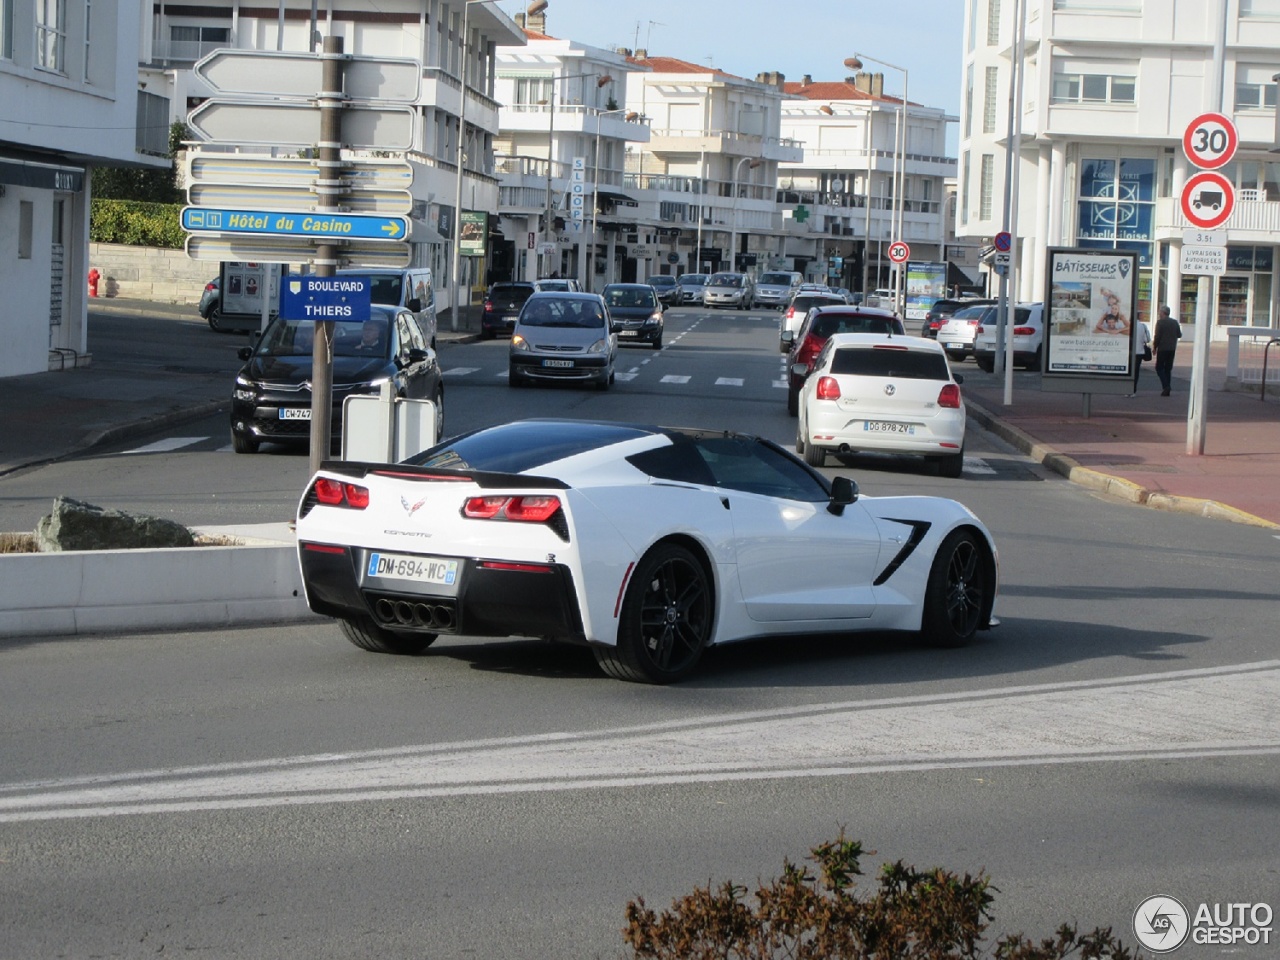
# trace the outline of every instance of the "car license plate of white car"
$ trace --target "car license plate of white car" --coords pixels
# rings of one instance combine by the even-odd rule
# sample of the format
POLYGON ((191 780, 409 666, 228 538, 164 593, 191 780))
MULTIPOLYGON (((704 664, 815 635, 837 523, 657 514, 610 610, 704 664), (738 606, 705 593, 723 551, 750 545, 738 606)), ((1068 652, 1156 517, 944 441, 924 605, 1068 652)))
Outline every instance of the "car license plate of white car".
POLYGON ((543 367, 570 368, 574 367, 574 361, 570 360, 552 359, 545 359, 541 361, 543 367))
POLYGON ((298 408, 279 408, 279 419, 284 420, 311 420, 311 409, 308 407, 300 407, 298 408))
POLYGON ((910 435, 914 434, 914 426, 908 424, 882 421, 865 421, 864 426, 864 432, 894 433, 910 435))
POLYGON ((408 580, 423 583, 452 585, 456 580, 458 561, 424 556, 416 556, 371 552, 366 569, 367 576, 408 580))

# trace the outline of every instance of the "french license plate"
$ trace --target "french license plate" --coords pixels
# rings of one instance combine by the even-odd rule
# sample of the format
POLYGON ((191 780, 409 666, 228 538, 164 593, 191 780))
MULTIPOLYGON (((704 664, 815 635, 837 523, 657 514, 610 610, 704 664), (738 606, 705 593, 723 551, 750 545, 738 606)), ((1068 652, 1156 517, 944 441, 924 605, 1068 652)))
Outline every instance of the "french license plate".
POLYGON ((619 336, 624 337, 634 337, 638 336, 639 331, 633 330, 619 330, 619 336))
POLYGON ((284 420, 311 420, 311 409, 308 407, 299 407, 297 408, 279 408, 279 419, 284 420))
POLYGON ((572 368, 574 365, 574 361, 570 360, 552 359, 543 359, 541 365, 544 367, 567 368, 572 368))
POLYGON ((458 561, 437 558, 373 552, 370 554, 366 572, 368 576, 408 580, 423 583, 451 585, 456 581, 458 561))
POLYGON ((914 426, 901 423, 878 421, 865 421, 864 426, 864 432, 872 432, 893 433, 910 435, 914 434, 914 426))

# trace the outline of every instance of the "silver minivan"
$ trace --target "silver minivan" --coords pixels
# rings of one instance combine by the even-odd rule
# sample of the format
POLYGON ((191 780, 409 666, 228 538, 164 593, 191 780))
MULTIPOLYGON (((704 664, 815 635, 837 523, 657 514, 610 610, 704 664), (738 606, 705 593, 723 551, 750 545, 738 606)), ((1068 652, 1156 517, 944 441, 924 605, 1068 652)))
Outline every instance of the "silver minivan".
POLYGON ((371 282, 371 299, 373 303, 405 308, 414 313, 424 334, 428 337, 431 348, 436 349, 437 333, 437 322, 432 269, 425 267, 412 267, 401 269, 344 269, 337 272, 341 276, 367 276, 371 282))
POLYGON ((597 294, 561 292, 536 292, 527 299, 517 319, 509 347, 509 385, 517 387, 540 381, 582 382, 593 383, 601 390, 607 390, 614 381, 618 346, 618 326, 613 320, 603 298, 597 294))
POLYGON ((797 272, 788 272, 770 271, 762 274, 756 282, 753 306, 767 306, 780 309, 786 306, 799 289, 802 279, 801 274, 797 272))
POLYGON ((704 304, 709 307, 733 307, 745 311, 751 307, 754 293, 754 286, 750 276, 741 273, 721 272, 713 275, 709 278, 704 289, 704 304))

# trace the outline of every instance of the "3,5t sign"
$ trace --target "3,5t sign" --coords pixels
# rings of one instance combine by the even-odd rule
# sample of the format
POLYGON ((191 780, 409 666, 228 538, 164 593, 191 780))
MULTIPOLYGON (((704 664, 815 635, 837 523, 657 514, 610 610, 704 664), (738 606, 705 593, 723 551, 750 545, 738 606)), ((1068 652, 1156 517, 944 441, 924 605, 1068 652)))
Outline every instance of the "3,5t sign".
POLYGON ((1207 113, 1195 118, 1185 130, 1183 140, 1184 153, 1192 164, 1202 169, 1217 169, 1229 163, 1234 156, 1238 146, 1238 132, 1233 122, 1223 114, 1207 113))

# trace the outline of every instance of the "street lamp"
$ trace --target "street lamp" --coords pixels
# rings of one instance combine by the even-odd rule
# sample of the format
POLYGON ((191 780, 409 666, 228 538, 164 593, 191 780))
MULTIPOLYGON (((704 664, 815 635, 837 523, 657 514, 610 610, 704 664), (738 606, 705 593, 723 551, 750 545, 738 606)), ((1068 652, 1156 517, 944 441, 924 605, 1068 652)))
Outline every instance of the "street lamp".
MULTIPOLYGON (((476 3, 496 2, 496 0, 463 0, 463 14, 461 34, 462 54, 460 71, 461 91, 456 152, 456 187, 453 226, 453 241, 451 275, 453 290, 451 309, 451 329, 457 332, 461 301, 461 221, 465 154, 464 149, 467 90, 467 70, 470 50, 469 37, 469 7, 476 3)), ((545 8, 547 0, 539 0, 545 8)))
MULTIPOLYGON (((903 73, 902 122, 895 134, 894 167, 894 212, 893 239, 904 243, 903 230, 903 220, 907 131, 909 115, 908 84, 908 72, 905 68, 881 59, 856 53, 844 61, 845 66, 855 71, 863 69, 863 58, 903 73)), ((902 303, 901 292, 903 277, 902 265, 894 264, 895 285, 895 308, 902 303)))
MULTIPOLYGON (((597 89, 602 88, 614 80, 610 74, 600 74, 595 71, 571 75, 553 76, 548 80, 550 89, 549 99, 545 101, 538 101, 539 105, 547 105, 549 109, 548 152, 546 181, 545 214, 543 238, 545 244, 549 244, 554 231, 552 217, 554 150, 555 84, 562 81, 590 77, 597 78, 597 89)), ((540 275, 547 276, 545 253, 540 275)), ((540 2, 545 9, 546 0, 540 0, 531 6, 530 10, 540 2)))
POLYGON ((743 157, 738 160, 735 167, 732 185, 733 191, 730 222, 731 229, 730 238, 730 270, 737 271, 737 252, 736 248, 738 231, 737 224, 738 195, 739 191, 738 182, 743 164, 748 164, 750 170, 759 167, 763 161, 757 158, 743 157))
POLYGON ((596 246, 596 236, 599 205, 599 190, 601 131, 601 117, 606 115, 623 114, 629 123, 640 119, 639 113, 623 108, 596 112, 596 124, 593 181, 593 204, 588 253, 586 260, 586 270, 585 287, 594 293, 594 262, 596 246))

